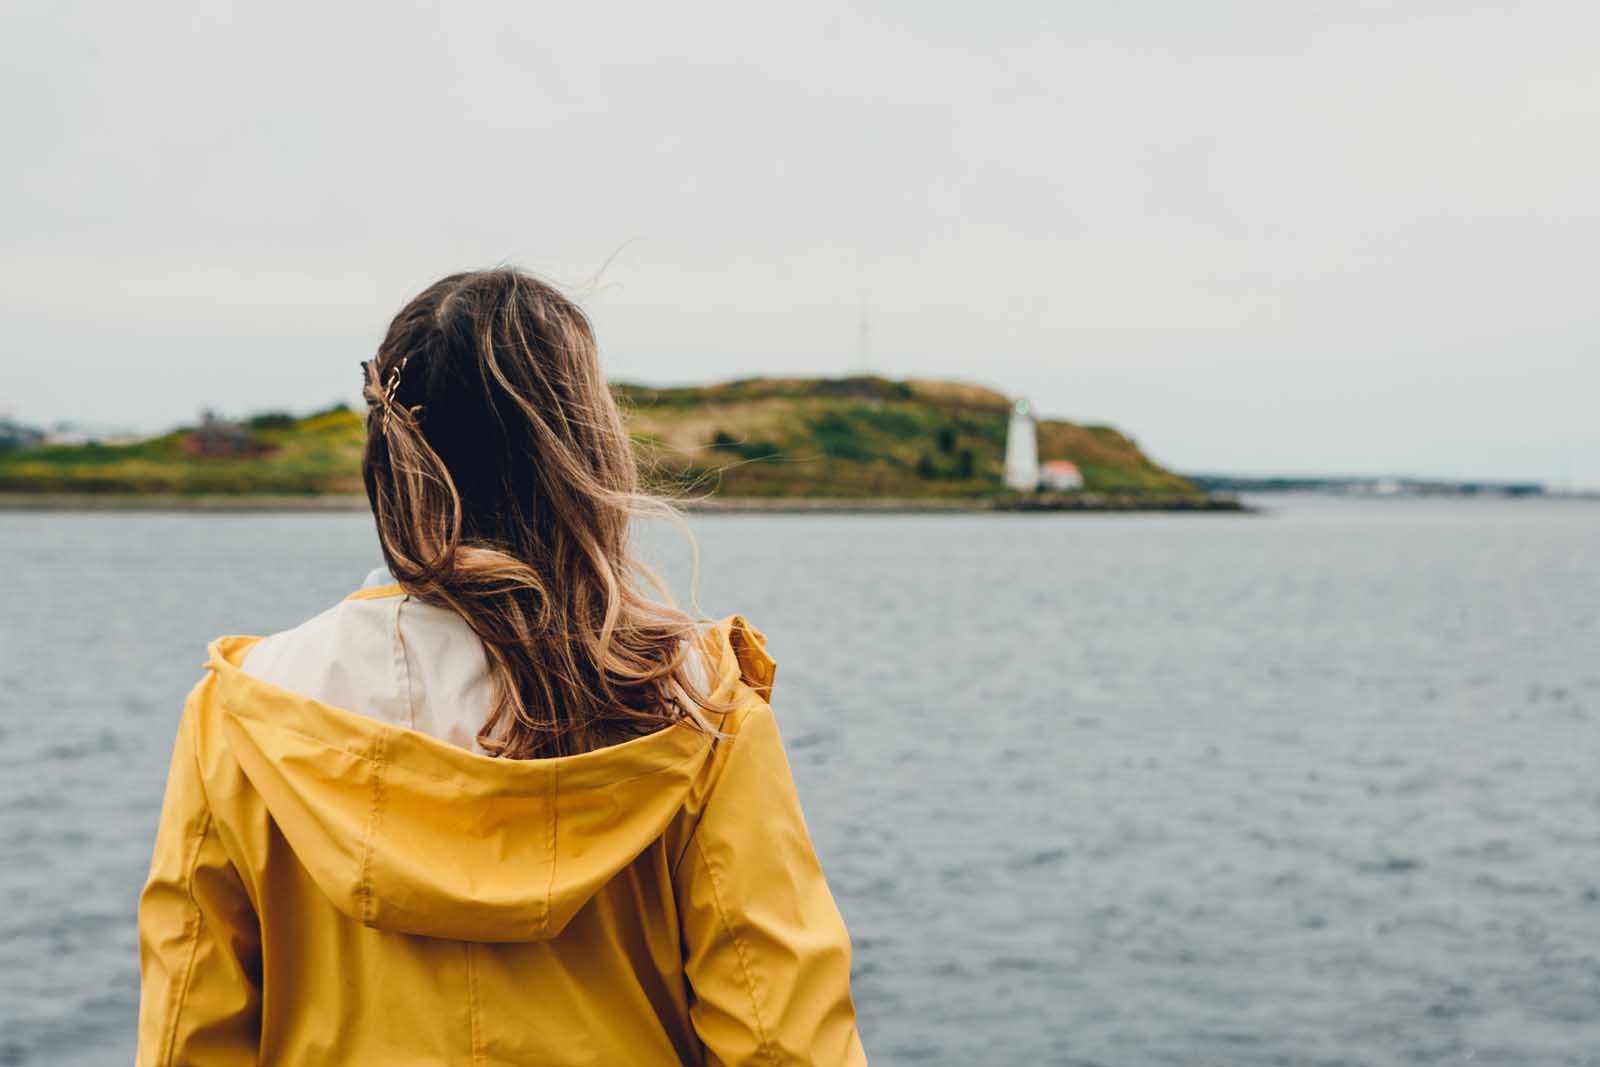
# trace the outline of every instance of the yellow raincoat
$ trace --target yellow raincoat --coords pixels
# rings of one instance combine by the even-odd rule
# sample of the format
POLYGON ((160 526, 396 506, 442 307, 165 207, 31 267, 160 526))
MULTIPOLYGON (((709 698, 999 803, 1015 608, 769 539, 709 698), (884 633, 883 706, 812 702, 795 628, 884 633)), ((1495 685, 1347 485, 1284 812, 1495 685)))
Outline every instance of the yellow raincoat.
POLYGON ((850 941, 815 858, 768 698, 775 668, 759 633, 735 616, 708 632, 717 699, 733 701, 718 743, 683 726, 579 756, 525 761, 494 759, 275 687, 238 667, 256 638, 224 637, 211 644, 208 674, 190 694, 177 738, 151 872, 139 909, 142 984, 138 1065, 448 1065, 865 1064, 849 992, 850 941))

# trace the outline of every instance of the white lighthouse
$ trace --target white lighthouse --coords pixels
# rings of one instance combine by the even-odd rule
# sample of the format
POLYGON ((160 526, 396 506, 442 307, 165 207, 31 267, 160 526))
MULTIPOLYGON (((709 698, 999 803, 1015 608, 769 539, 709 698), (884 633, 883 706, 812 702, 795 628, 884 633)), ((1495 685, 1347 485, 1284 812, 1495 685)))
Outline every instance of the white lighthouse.
POLYGON ((1006 487, 1014 490, 1031 492, 1038 488, 1040 475, 1038 460, 1036 426, 1027 399, 1018 399, 1014 405, 1009 421, 1005 454, 1004 479, 1006 487))

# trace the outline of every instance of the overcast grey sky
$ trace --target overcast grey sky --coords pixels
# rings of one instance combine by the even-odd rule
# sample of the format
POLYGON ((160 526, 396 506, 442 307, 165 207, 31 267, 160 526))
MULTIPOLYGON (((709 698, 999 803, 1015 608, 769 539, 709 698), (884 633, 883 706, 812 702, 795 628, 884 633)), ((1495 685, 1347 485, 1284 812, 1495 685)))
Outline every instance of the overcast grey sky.
POLYGON ((861 306, 869 308, 872 372, 978 380, 1030 398, 1044 414, 1115 423, 1179 469, 1521 477, 1600 484, 1600 5, 1589 3, 1050 3, 404 4, 11 2, 0 16, 5 157, 0 166, 0 411, 38 422, 67 417, 159 428, 213 406, 234 413, 356 399, 358 367, 405 298, 448 270, 511 261, 577 287, 595 318, 611 376, 669 384, 757 374, 858 372, 861 306))

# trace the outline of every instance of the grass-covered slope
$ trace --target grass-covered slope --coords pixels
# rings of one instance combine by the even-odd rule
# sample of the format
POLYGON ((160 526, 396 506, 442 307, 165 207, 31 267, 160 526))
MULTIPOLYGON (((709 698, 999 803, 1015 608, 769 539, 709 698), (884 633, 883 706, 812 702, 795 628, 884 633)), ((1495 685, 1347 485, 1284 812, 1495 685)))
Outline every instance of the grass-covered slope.
MULTIPOLYGON (((622 383, 615 388, 650 479, 663 487, 735 497, 979 497, 999 493, 1009 404, 1003 395, 982 387, 946 382, 851 379, 752 379, 702 387, 656 388, 622 383)), ((252 454, 237 456, 197 456, 186 445, 191 429, 123 446, 64 446, 0 452, 0 491, 31 492, 286 494, 360 492, 359 459, 364 428, 360 414, 339 407, 301 419, 275 413, 248 420, 252 454)), ((1077 462, 1089 490, 1183 496, 1196 492, 1188 482, 1151 462, 1130 439, 1110 427, 1043 421, 1039 425, 1039 457, 1077 462)))
POLYGON ((219 457, 191 456, 184 446, 193 430, 183 429, 129 445, 48 446, 0 453, 0 492, 38 492, 226 494, 292 494, 361 492, 360 458, 364 436, 364 421, 355 411, 338 407, 304 418, 271 413, 244 422, 256 448, 250 455, 219 457))
MULTIPOLYGON (((949 382, 864 379, 752 379, 705 387, 659 389, 625 384, 617 387, 642 455, 653 457, 658 477, 732 496, 899 497, 964 497, 992 495, 1000 491, 1010 404, 1006 396, 982 387, 949 382)), ((1152 463, 1130 439, 1110 427, 1043 421, 1039 425, 1040 459, 1069 459, 1078 464, 1089 491, 1123 491, 1154 494, 1190 494, 1196 491, 1182 478, 1152 463)))

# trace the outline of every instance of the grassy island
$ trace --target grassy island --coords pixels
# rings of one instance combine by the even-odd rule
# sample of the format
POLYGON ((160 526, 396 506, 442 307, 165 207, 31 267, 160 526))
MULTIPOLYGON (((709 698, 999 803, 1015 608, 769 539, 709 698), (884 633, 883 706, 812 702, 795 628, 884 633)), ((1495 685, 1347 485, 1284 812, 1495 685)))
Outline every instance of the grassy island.
MULTIPOLYGON (((1005 505, 1001 482, 1009 400, 991 389, 954 382, 856 377, 837 379, 754 378, 706 386, 660 388, 624 382, 614 386, 649 480, 658 487, 716 500, 872 502, 1005 505)), ((306 498, 360 494, 359 459, 365 429, 362 413, 340 406, 305 416, 268 412, 234 423, 180 428, 163 435, 128 444, 46 445, 0 452, 0 494, 19 495, 306 498)), ((1037 425, 1040 458, 1072 460, 1083 474, 1083 493, 1064 496, 1144 505, 1192 507, 1209 499, 1185 479, 1153 463, 1129 437, 1111 427, 1042 419, 1037 425)))

